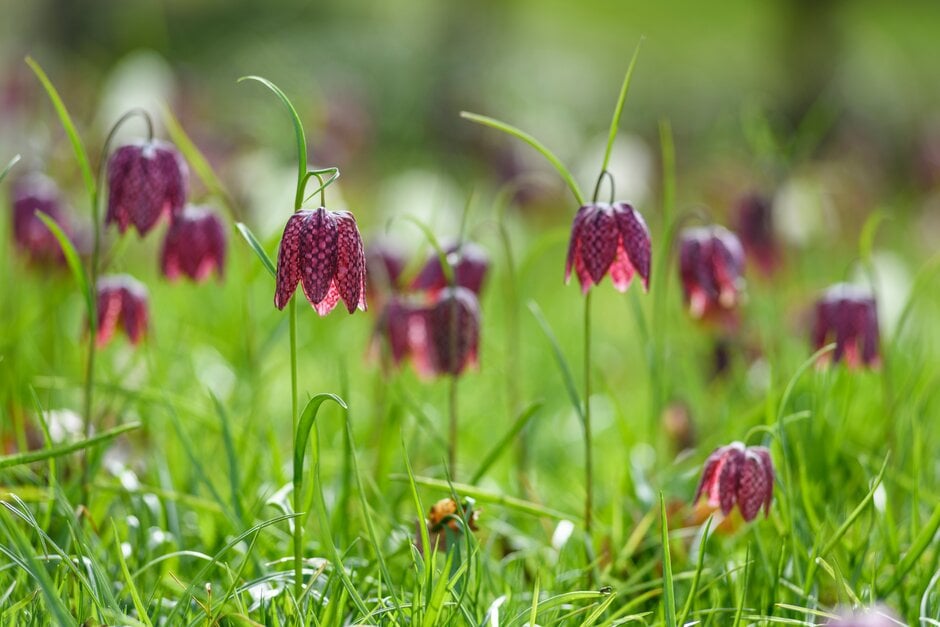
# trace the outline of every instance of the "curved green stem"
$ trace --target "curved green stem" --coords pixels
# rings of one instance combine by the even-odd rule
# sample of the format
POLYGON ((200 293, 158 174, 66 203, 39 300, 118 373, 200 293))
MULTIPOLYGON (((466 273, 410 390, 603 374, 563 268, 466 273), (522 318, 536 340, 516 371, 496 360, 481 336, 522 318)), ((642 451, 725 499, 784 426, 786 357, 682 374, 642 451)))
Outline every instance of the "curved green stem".
POLYGON ((590 395, 591 397, 591 298, 592 292, 590 291, 585 295, 584 320, 584 413, 583 417, 585 453, 585 486, 586 490, 584 512, 584 522, 587 541, 591 543, 593 498, 593 463, 590 395))
POLYGON ((336 167, 331 167, 327 168, 308 171, 303 178, 302 186, 305 190, 307 183, 311 177, 316 177, 321 185, 304 199, 304 203, 308 201, 319 192, 320 196, 320 205, 325 208, 325 189, 337 180, 340 176, 340 170, 336 167), (328 173, 332 175, 324 182, 322 175, 328 173))

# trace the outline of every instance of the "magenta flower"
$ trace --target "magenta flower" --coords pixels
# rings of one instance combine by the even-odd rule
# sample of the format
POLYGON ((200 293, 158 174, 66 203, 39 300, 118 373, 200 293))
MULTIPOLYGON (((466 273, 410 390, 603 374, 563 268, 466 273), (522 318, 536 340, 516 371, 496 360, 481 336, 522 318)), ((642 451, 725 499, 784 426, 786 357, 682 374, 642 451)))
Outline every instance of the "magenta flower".
POLYGON ((702 495, 706 495, 710 506, 719 507, 724 515, 728 515, 736 504, 745 521, 751 521, 756 517, 762 507, 767 516, 772 501, 775 473, 768 449, 760 446, 746 448, 742 442, 735 442, 729 445, 718 448, 706 460, 702 476, 692 503, 697 502, 702 495))
POLYGON ((764 275, 771 275, 780 264, 781 256, 779 244, 774 234, 772 206, 769 200, 760 194, 749 194, 738 201, 736 208, 736 229, 740 236, 745 251, 764 275))
POLYGON ((17 180, 12 189, 13 228, 12 233, 15 246, 32 261, 39 263, 63 263, 65 259, 60 246, 52 233, 36 214, 38 210, 48 215, 59 224, 70 239, 74 239, 70 226, 65 220, 65 214, 59 190, 54 181, 41 174, 29 174, 17 180))
POLYGON ((119 231, 123 234, 130 226, 135 227, 141 237, 151 230, 163 216, 174 216, 181 211, 185 203, 188 187, 188 166, 173 145, 160 141, 149 141, 121 146, 111 154, 108 164, 108 185, 109 191, 106 224, 117 223, 119 231))
POLYGON ((223 274, 226 251, 226 238, 224 226, 217 215, 204 208, 187 206, 173 219, 165 237, 161 253, 161 271, 168 279, 173 280, 184 274, 195 281, 203 281, 214 270, 221 278, 223 274))
POLYGON ((386 243, 380 242, 369 246, 366 251, 367 267, 367 274, 370 286, 381 285, 394 292, 399 290, 402 276, 406 265, 406 260, 400 252, 386 243))
POLYGON ((480 318, 479 303, 474 293, 465 287, 444 288, 435 303, 417 313, 418 326, 410 335, 415 366, 420 374, 427 376, 448 374, 456 376, 461 374, 467 366, 477 364, 480 329, 480 318))
MULTIPOLYGON (((473 243, 467 242, 459 245, 453 245, 445 249, 446 259, 454 273, 454 281, 456 285, 471 290, 475 295, 479 295, 489 265, 487 253, 479 246, 473 243)), ((440 261, 440 257, 435 251, 427 260, 421 271, 412 282, 411 288, 415 290, 428 291, 433 298, 439 292, 448 286, 446 277, 440 261)))
POLYGON ((303 210, 293 213, 285 227, 278 253, 275 304, 278 309, 284 309, 300 282, 307 299, 321 317, 327 315, 342 298, 349 312, 366 309, 366 296, 365 281, 366 265, 361 238, 354 216, 347 211, 331 212, 322 207, 315 210, 303 210))
POLYGON ((688 305, 693 318, 718 317, 727 316, 738 304, 743 283, 742 275, 744 260, 742 247, 736 235, 720 226, 685 229, 680 236, 680 274, 685 301, 688 305))
POLYGON ((612 204, 594 203, 581 207, 574 218, 566 261, 565 282, 569 282, 573 266, 577 274, 583 293, 586 294, 592 285, 597 284, 609 273, 615 289, 622 292, 626 291, 635 273, 640 274, 645 290, 649 288, 651 257, 651 243, 649 231, 641 214, 624 201, 612 204))
POLYGON ((831 360, 838 362, 844 358, 849 367, 855 368, 861 366, 876 367, 880 364, 879 347, 879 329, 876 302, 870 293, 861 288, 844 283, 831 286, 815 304, 815 320, 812 336, 813 347, 817 350, 833 340, 836 344, 835 350, 831 353, 831 360))
POLYGON ((413 354, 413 346, 421 342, 425 331, 423 310, 398 297, 392 296, 385 305, 377 321, 374 338, 376 342, 385 342, 388 348, 393 366, 399 366, 405 359, 413 354))
POLYGON ((149 319, 147 287, 129 275, 113 275, 99 278, 97 285, 97 310, 98 322, 95 340, 98 347, 102 347, 109 342, 118 327, 122 327, 133 345, 138 344, 147 333, 149 319))

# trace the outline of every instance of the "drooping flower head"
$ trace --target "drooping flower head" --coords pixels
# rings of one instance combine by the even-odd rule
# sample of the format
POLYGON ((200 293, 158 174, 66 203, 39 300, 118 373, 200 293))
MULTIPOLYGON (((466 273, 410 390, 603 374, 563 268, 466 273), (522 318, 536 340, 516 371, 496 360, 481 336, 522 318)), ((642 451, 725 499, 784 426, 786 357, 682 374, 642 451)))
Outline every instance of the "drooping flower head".
POLYGON ((161 271, 168 279, 173 280, 184 274, 194 281, 202 281, 214 271, 221 277, 224 272, 224 265, 226 253, 226 235, 222 222, 216 214, 205 208, 192 206, 187 206, 173 219, 165 237, 161 253, 161 271))
POLYGON ((719 507, 726 517, 736 505, 745 521, 752 521, 763 507, 766 517, 772 501, 775 472, 768 449, 760 446, 746 447, 740 442, 735 442, 729 445, 717 448, 706 460, 701 479, 692 502, 697 502, 701 496, 705 495, 710 506, 719 507))
POLYGON ((366 250, 367 269, 368 283, 372 286, 377 284, 386 287, 389 291, 396 292, 401 288, 401 279, 406 266, 406 260, 399 250, 384 242, 373 242, 366 250))
POLYGON ((641 214, 624 201, 612 204, 594 203, 581 207, 574 218, 566 261, 565 282, 570 280, 572 268, 576 271, 583 293, 586 294, 592 285, 597 284, 609 273, 615 289, 622 292, 626 291, 635 273, 640 275, 644 288, 648 290, 651 264, 651 243, 649 231, 641 214))
POLYGON ((284 309, 300 282, 306 297, 319 315, 326 316, 342 298, 349 312, 366 309, 366 296, 365 283, 366 265, 362 242, 355 218, 347 211, 332 212, 321 207, 315 210, 296 211, 289 219, 285 227, 278 253, 275 304, 278 309, 284 309))
POLYGON ((743 282, 742 276, 744 261, 743 250, 737 236, 720 225, 685 229, 680 235, 680 274, 685 301, 688 305, 692 317, 698 319, 715 317, 728 319, 739 301, 743 282))
POLYGON ((853 368, 864 366, 877 367, 880 361, 879 350, 879 329, 876 302, 871 293, 857 286, 842 283, 831 286, 815 304, 815 318, 812 336, 813 347, 817 350, 834 341, 836 345, 830 360, 838 362, 844 358, 846 363, 853 368))
POLYGON ((40 211, 48 215, 60 225, 65 233, 72 239, 71 228, 65 220, 65 215, 59 190, 55 182, 42 174, 35 173, 19 178, 13 186, 11 198, 12 212, 12 233, 15 247, 35 263, 64 263, 64 256, 60 246, 52 233, 35 213, 40 211))
POLYGON ((108 163, 108 204, 106 224, 116 223, 122 235, 130 226, 135 227, 141 237, 147 234, 163 216, 173 216, 179 213, 184 206, 188 189, 188 167, 174 146, 163 141, 155 140, 121 146, 112 153, 108 163))
POLYGON ((738 202, 736 208, 736 229, 742 241, 745 252, 763 274, 768 276, 774 272, 780 264, 781 256, 780 247, 774 232, 772 204, 769 199, 759 194, 754 193, 742 197, 738 202))
POLYGON ((98 347, 104 346, 111 338, 118 327, 123 328, 133 346, 137 344, 146 336, 149 318, 147 286, 128 275, 113 275, 99 278, 97 285, 97 311, 98 321, 95 340, 98 347))
MULTIPOLYGON (((392 365, 397 366, 412 354, 414 345, 419 342, 424 335, 423 320, 424 316, 422 308, 412 304, 403 298, 393 296, 387 301, 376 323, 374 338, 376 345, 382 341, 387 346, 392 365)), ((380 346, 374 348, 381 350, 380 346)))
POLYGON ((455 376, 460 375, 467 366, 477 364, 480 329, 480 313, 478 299, 469 289, 461 287, 442 289, 436 302, 428 307, 417 312, 418 327, 412 336, 413 340, 411 348, 417 370, 425 376, 449 374, 455 376))
MULTIPOLYGON (((445 249, 446 261, 451 267, 454 274, 454 281, 456 285, 471 290, 474 294, 479 295, 485 278, 489 263, 487 253, 479 246, 469 241, 458 245, 453 245, 445 249)), ((414 279, 411 286, 415 290, 428 291, 432 297, 448 286, 446 277, 440 261, 440 256, 435 253, 429 256, 421 271, 414 279)))

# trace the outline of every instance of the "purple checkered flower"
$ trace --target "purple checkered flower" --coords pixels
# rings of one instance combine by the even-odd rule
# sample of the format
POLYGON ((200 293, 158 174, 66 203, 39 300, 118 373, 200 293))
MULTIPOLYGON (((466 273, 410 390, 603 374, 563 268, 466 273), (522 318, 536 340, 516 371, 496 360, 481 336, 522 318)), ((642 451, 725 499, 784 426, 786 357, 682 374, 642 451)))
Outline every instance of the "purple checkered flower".
POLYGON ((177 279, 182 273, 197 282, 205 279, 214 271, 221 277, 224 272, 224 265, 226 253, 226 238, 224 226, 218 216, 206 208, 187 206, 173 220, 166 234, 161 253, 161 270, 164 276, 171 280, 177 279))
POLYGON ((587 294, 592 285, 597 284, 609 273, 615 289, 625 293, 635 273, 640 275, 645 289, 649 288, 651 257, 651 243, 649 231, 641 214, 624 201, 612 204, 594 203, 581 207, 574 218, 566 261, 565 282, 569 281, 573 267, 577 274, 583 294, 587 294))
POLYGON ((146 286, 129 275, 114 275, 99 278, 97 285, 97 326, 95 340, 98 347, 102 347, 108 343, 118 327, 123 328, 132 345, 137 345, 146 335, 149 321, 148 294, 146 286))
POLYGON ((122 235, 132 225, 142 238, 165 216, 174 216, 182 210, 185 203, 188 187, 188 166, 173 145, 161 141, 148 141, 121 146, 111 154, 108 164, 108 205, 105 224, 116 223, 122 235))
POLYGON ((767 516, 772 501, 775 472, 768 449, 760 446, 746 447, 740 442, 735 442, 729 445, 718 448, 706 460, 702 476, 694 497, 693 504, 705 494, 711 507, 719 507, 724 515, 728 515, 736 505, 745 521, 752 521, 762 508, 767 516))
POLYGON ((817 302, 815 308, 815 320, 812 335, 813 346, 817 350, 834 340, 836 346, 831 355, 832 361, 840 362, 843 358, 850 368, 858 368, 862 366, 876 367, 880 364, 879 347, 879 329, 876 302, 870 292, 855 286, 842 283, 830 287, 817 302))

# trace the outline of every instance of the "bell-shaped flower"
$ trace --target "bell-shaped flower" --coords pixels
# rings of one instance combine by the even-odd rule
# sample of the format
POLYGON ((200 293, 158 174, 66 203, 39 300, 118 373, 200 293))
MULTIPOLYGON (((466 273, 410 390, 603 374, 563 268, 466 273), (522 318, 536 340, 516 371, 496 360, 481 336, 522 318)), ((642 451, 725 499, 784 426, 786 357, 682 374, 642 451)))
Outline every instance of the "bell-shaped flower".
POLYGON ((349 312, 366 309, 366 291, 365 286, 366 264, 361 237, 355 219, 351 213, 346 211, 331 212, 322 207, 315 210, 296 211, 288 220, 280 244, 277 263, 275 306, 279 309, 285 308, 300 282, 306 297, 319 315, 326 316, 342 298, 349 312))
POLYGON ((381 343, 385 343, 393 366, 398 366, 414 352, 412 348, 424 336, 422 309, 397 296, 393 296, 387 301, 377 321, 374 336, 374 349, 380 352, 382 348, 381 343))
POLYGON ((53 234, 35 213, 41 211, 57 222, 69 238, 74 240, 71 227, 65 220, 65 213, 59 189, 53 180, 43 175, 34 172, 18 179, 12 188, 11 200, 12 210, 12 234, 16 248, 26 256, 30 261, 38 263, 64 263, 65 258, 60 246, 53 234))
POLYGON ((594 203, 581 207, 574 218, 566 261, 565 282, 569 281, 573 267, 578 277, 582 291, 585 295, 593 284, 598 284, 608 272, 616 290, 625 292, 635 274, 639 274, 646 290, 649 286, 651 259, 651 243, 649 231, 641 214, 624 201, 612 204, 594 203))
POLYGON ((161 271, 168 279, 173 280, 184 274, 194 281, 202 281, 214 271, 221 277, 224 272, 224 265, 226 253, 226 235, 222 222, 217 215, 206 208, 187 206, 172 221, 165 238, 161 253, 161 271))
POLYGON ((392 292, 397 292, 401 286, 401 279, 407 262, 401 252, 386 242, 375 242, 366 249, 367 273, 370 286, 379 285, 392 292))
POLYGON ((121 234, 133 225, 141 236, 146 235, 163 216, 174 216, 182 210, 186 200, 189 173, 187 165, 174 146, 166 142, 155 140, 121 146, 112 153, 108 163, 108 202, 106 224, 116 223, 121 234))
MULTIPOLYGON (((465 242, 458 245, 453 245, 444 250, 447 262, 450 266, 454 274, 454 282, 457 286, 467 288, 476 295, 480 294, 489 263, 487 254, 480 246, 470 242, 465 242)), ((438 254, 435 252, 429 256, 421 271, 414 279, 411 286, 413 290, 428 291, 433 298, 448 285, 447 279, 438 254)))
POLYGON ((693 318, 725 317, 732 313, 739 301, 743 283, 742 275, 744 262, 743 249, 736 235, 721 226, 686 228, 680 235, 679 269, 685 301, 693 318))
POLYGON ((772 501, 775 472, 768 449, 760 446, 746 447, 740 442, 735 442, 729 445, 718 448, 706 460, 701 479, 693 500, 694 504, 705 494, 711 507, 720 507, 722 513, 727 516, 736 505, 745 521, 752 521, 763 507, 766 517, 772 501))
POLYGON ((780 246, 774 231, 772 204, 769 199, 759 194, 754 193, 741 197, 736 206, 736 230, 740 237, 746 254, 763 274, 769 276, 777 269, 781 262, 780 246))
POLYGON ((814 325, 812 335, 813 346, 817 350, 834 341, 836 345, 831 355, 831 360, 837 362, 843 359, 852 368, 864 366, 876 367, 880 364, 879 347, 879 328, 876 301, 869 291, 853 285, 842 283, 830 287, 816 303, 814 325))
POLYGON ((425 376, 449 374, 455 376, 460 375, 468 365, 477 365, 480 330, 480 315, 479 302, 471 290, 461 287, 442 289, 436 302, 418 313, 419 326, 409 336, 412 340, 411 348, 415 365, 419 373, 425 376))
POLYGON ((138 344, 147 333, 149 318, 148 293, 145 285, 128 275, 112 275, 99 278, 97 284, 97 325, 95 341, 98 347, 102 347, 109 342, 118 326, 123 328, 133 346, 138 344))

